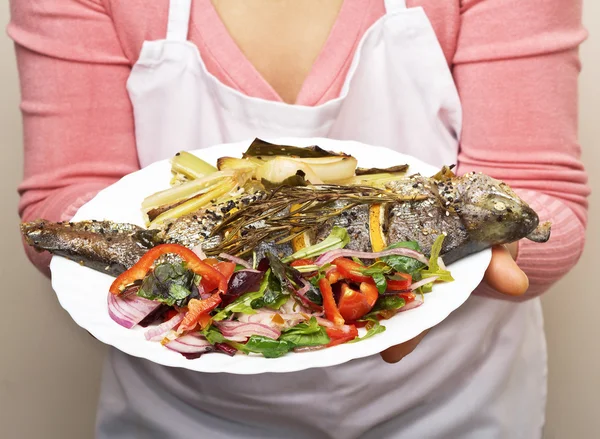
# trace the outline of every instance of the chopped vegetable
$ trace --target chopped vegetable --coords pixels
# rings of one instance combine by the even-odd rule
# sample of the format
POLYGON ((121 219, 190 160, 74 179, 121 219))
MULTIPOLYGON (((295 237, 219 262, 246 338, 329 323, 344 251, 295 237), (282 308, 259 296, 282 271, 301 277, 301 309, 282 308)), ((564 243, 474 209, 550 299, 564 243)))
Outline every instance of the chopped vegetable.
POLYGON ((331 285, 327 279, 323 278, 319 281, 319 286, 323 300, 323 302, 326 318, 338 326, 343 326, 345 322, 337 307, 333 293, 331 285))
POLYGON ((359 319, 369 312, 375 304, 379 296, 377 289, 372 283, 362 282, 359 290, 354 289, 345 283, 341 283, 341 289, 340 298, 338 304, 338 308, 341 315, 346 321, 355 321, 359 319))
POLYGON ((345 325, 341 327, 330 327, 326 328, 327 335, 330 337, 330 342, 326 347, 330 347, 345 343, 349 341, 354 340, 358 335, 358 331, 355 325, 345 325))
POLYGON ((192 299, 188 304, 188 310, 178 328, 177 332, 180 333, 194 329, 203 315, 207 315, 221 303, 221 297, 219 293, 215 293, 209 298, 204 300, 192 299))
POLYGON ((316 319, 313 317, 306 323, 301 323, 286 330, 281 335, 280 340, 286 341, 292 343, 297 347, 327 345, 330 341, 329 337, 323 327, 319 326, 316 319))
POLYGON ((372 277, 369 275, 362 274, 366 267, 363 265, 348 259, 340 257, 340 258, 335 259, 332 263, 336 268, 339 273, 346 279, 356 282, 367 282, 372 281, 372 277))
POLYGON ((255 336, 250 337, 246 344, 233 343, 232 345, 242 352, 249 353, 259 353, 268 358, 277 358, 282 356, 294 349, 295 345, 292 342, 275 340, 267 337, 253 335, 255 336))
MULTIPOLYGON (((211 203, 212 200, 216 200, 233 191, 239 184, 237 180, 231 177, 226 177, 217 185, 213 185, 209 191, 200 194, 162 213, 152 220, 149 226, 150 228, 163 223, 168 220, 175 219, 198 210, 199 209, 211 203)), ((195 179, 192 183, 196 181, 195 179)))
POLYGON ((254 161, 229 157, 222 157, 217 160, 217 166, 220 171, 227 170, 237 170, 242 169, 249 170, 253 172, 257 169, 260 165, 254 161))
MULTIPOLYGON (((423 263, 424 262, 411 257, 399 254, 392 254, 387 256, 381 257, 381 260, 398 272, 407 273, 413 275, 427 265, 423 263)), ((405 242, 398 242, 388 247, 387 250, 404 248, 418 252, 420 252, 420 245, 415 241, 407 241, 405 242)))
POLYGON ((273 184, 280 183, 290 178, 299 175, 308 182, 315 185, 319 184, 323 184, 323 182, 312 169, 310 166, 304 163, 290 158, 282 157, 277 157, 272 160, 268 161, 264 165, 259 167, 254 171, 257 179, 261 180, 265 180, 273 184))
POLYGON ((171 159, 172 172, 182 174, 191 179, 198 179, 211 174, 217 171, 216 168, 198 157, 185 151, 180 151, 171 159))
POLYGON ((216 172, 196 180, 192 180, 166 190, 158 192, 144 199, 142 203, 142 211, 147 212, 153 209, 158 209, 164 206, 172 206, 183 201, 188 200, 209 191, 226 179, 230 179, 234 177, 235 173, 231 171, 225 172, 216 172))
POLYGON ((260 139, 255 139, 243 155, 245 157, 254 157, 266 160, 272 157, 280 156, 304 158, 331 157, 345 156, 342 154, 336 154, 325 150, 317 146, 302 147, 283 145, 278 145, 267 142, 260 139))
POLYGON ((186 268, 201 276, 205 279, 212 282, 218 286, 219 292, 223 293, 227 293, 227 282, 223 275, 214 268, 200 260, 198 256, 192 251, 185 247, 177 244, 162 244, 151 249, 132 267, 120 275, 112 284, 109 290, 112 294, 117 295, 121 294, 126 287, 138 281, 142 280, 151 269, 158 258, 166 254, 175 254, 181 257, 186 264, 186 268))
POLYGON ((137 295, 146 299, 164 303, 170 306, 176 305, 180 307, 185 306, 190 300, 199 296, 197 285, 195 283, 195 273, 187 269, 180 263, 163 263, 156 266, 143 281, 137 293, 137 295))
POLYGON ((353 339, 348 342, 353 343, 365 340, 375 335, 383 332, 386 330, 385 326, 381 325, 378 319, 371 318, 366 321, 365 329, 367 329, 367 333, 362 337, 353 339))
POLYGON ((421 272, 422 277, 428 277, 437 276, 440 281, 450 282, 454 280, 449 271, 440 267, 438 259, 441 252, 443 243, 445 237, 442 233, 436 239, 432 246, 430 258, 429 267, 421 272))

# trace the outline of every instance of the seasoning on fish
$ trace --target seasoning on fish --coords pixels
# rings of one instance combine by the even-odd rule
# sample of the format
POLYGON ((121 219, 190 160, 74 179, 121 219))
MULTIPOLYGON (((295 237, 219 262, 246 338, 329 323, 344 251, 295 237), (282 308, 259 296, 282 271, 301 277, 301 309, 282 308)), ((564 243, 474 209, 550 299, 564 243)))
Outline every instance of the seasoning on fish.
POLYGON ((89 221, 74 224, 39 221, 22 225, 22 231, 28 243, 37 249, 68 257, 91 267, 115 275, 134 264, 149 247, 162 243, 176 243, 192 248, 200 245, 207 254, 216 255, 222 252, 247 258, 254 251, 288 256, 292 251, 291 240, 302 233, 309 233, 317 242, 325 238, 334 226, 345 227, 350 237, 349 250, 373 251, 372 239, 377 236, 377 246, 384 242, 390 245, 400 241, 417 241, 425 254, 429 254, 432 245, 440 234, 445 235, 442 251, 445 263, 449 263, 494 245, 512 242, 526 237, 539 243, 549 240, 550 224, 544 223, 538 228, 539 216, 506 184, 478 172, 458 177, 445 167, 432 178, 416 175, 387 183, 384 190, 371 187, 329 185, 280 187, 269 193, 261 191, 224 202, 159 225, 157 229, 146 231, 135 226, 104 221, 102 228, 89 221), (380 209, 370 209, 374 205, 381 205, 380 209), (375 222, 370 214, 379 216, 375 222))

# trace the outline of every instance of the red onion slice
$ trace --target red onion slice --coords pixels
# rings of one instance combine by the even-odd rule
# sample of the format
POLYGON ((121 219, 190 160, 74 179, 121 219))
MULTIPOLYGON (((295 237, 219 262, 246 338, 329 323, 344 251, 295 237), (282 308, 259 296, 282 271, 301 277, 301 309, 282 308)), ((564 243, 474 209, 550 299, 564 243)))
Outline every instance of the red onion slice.
POLYGON ((149 328, 145 333, 145 338, 150 341, 161 341, 169 331, 177 326, 184 319, 185 313, 183 312, 176 315, 169 320, 155 327, 149 328))
POLYGON ((180 337, 166 344, 166 347, 174 351, 184 354, 192 354, 208 352, 212 351, 215 349, 210 342, 203 337, 189 334, 180 337))
POLYGON ((408 303, 403 307, 399 309, 399 312, 402 312, 417 308, 417 307, 421 306, 424 302, 423 296, 419 295, 413 301, 408 303))
POLYGON ((241 258, 224 253, 221 253, 217 256, 222 259, 228 260, 237 264, 243 266, 248 269, 252 269, 252 267, 248 262, 241 258))
POLYGON ((412 284, 411 283, 410 289, 413 291, 424 285, 434 282, 440 277, 438 276, 431 276, 433 277, 426 278, 412 284))
POLYGON ((363 252, 346 249, 341 249, 333 250, 322 255, 316 260, 315 265, 322 266, 331 262, 340 257, 355 257, 363 259, 375 259, 393 255, 406 256, 417 260, 428 266, 429 266, 429 261, 426 256, 419 252, 406 248, 395 248, 393 249, 386 250, 379 252, 363 252))
POLYGON ((111 319, 121 326, 130 329, 139 323, 152 312, 162 304, 134 295, 124 299, 109 293, 107 301, 108 303, 108 312, 111 319))
POLYGON ((231 321, 222 321, 215 323, 225 338, 232 339, 229 337, 250 337, 253 335, 265 336, 274 339, 278 339, 281 334, 279 329, 267 325, 256 323, 247 323, 231 321))

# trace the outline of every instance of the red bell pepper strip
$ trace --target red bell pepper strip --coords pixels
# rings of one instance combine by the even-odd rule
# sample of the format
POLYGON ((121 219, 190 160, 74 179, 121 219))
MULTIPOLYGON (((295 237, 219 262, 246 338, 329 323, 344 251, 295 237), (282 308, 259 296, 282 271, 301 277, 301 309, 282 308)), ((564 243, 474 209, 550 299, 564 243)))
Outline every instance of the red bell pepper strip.
MULTIPOLYGON (((208 263, 213 267, 220 273, 223 275, 228 285, 230 279, 233 274, 235 270, 236 264, 232 262, 218 262, 214 263, 208 263)), ((201 281, 202 286, 205 292, 209 293, 216 289, 219 285, 214 280, 210 280, 203 277, 201 281)))
POLYGON ((121 294, 126 287, 134 283, 135 281, 142 280, 152 268, 156 260, 164 254, 178 254, 186 263, 187 268, 218 287, 220 293, 227 293, 227 282, 224 276, 217 270, 204 262, 191 250, 183 246, 176 244, 162 244, 151 249, 132 267, 117 277, 109 289, 110 293, 117 295, 121 294))
POLYGON ((395 273, 394 277, 401 277, 401 280, 397 279, 387 279, 387 291, 404 291, 409 290, 412 283, 412 277, 410 274, 400 273, 395 273))
POLYGON ((309 259, 300 259, 293 261, 290 265, 290 266, 295 267, 305 266, 314 264, 313 260, 309 259))
POLYGON ((331 263, 336 266, 338 272, 346 279, 356 282, 367 282, 372 281, 372 277, 360 273, 366 268, 366 267, 351 260, 346 258, 338 258, 331 263))
POLYGON ((205 300, 191 299, 188 304, 188 311, 179 326, 177 332, 181 334, 186 331, 194 329, 199 322, 206 323, 206 316, 220 304, 222 299, 221 298, 220 293, 217 292, 205 300))
POLYGON ((331 285, 327 279, 323 278, 319 280, 319 287, 322 295, 325 314, 327 319, 334 323, 337 326, 343 326, 345 323, 345 321, 338 309, 336 304, 331 285))
POLYGON ((354 339, 358 336, 358 331, 355 325, 346 325, 339 328, 326 328, 326 331, 330 339, 330 343, 325 346, 329 347, 341 344, 354 339))

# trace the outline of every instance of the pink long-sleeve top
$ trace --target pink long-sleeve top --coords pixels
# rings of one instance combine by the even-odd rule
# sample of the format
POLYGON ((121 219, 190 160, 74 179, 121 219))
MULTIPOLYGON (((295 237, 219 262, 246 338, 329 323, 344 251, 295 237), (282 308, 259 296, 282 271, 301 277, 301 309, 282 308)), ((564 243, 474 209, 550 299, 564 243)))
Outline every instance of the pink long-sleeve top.
MULTIPOLYGON (((476 169, 509 183, 544 219, 553 221, 552 239, 543 246, 524 240, 519 243, 518 263, 530 278, 529 298, 540 294, 569 270, 579 258, 583 248, 589 190, 577 138, 577 80, 580 69, 578 47, 587 35, 581 24, 581 0, 408 0, 408 6, 423 6, 432 23, 458 87, 464 110, 464 125, 458 160, 459 174, 476 169)), ((11 21, 7 30, 15 42, 21 83, 25 150, 25 166, 19 211, 23 221, 41 217, 52 220, 68 220, 82 203, 122 176, 139 168, 136 152, 132 109, 126 90, 126 81, 144 41, 165 38, 169 0, 63 0, 59 2, 11 0, 11 21)), ((385 13, 383 0, 346 0, 326 43, 297 97, 297 104, 316 105, 338 96, 356 46, 367 28, 385 13)), ((225 84, 248 95, 280 101, 280 97, 248 61, 228 33, 210 0, 194 0, 189 39, 198 46, 209 71, 225 84)), ((26 249, 31 260, 43 271, 48 271, 49 256, 26 249)))

